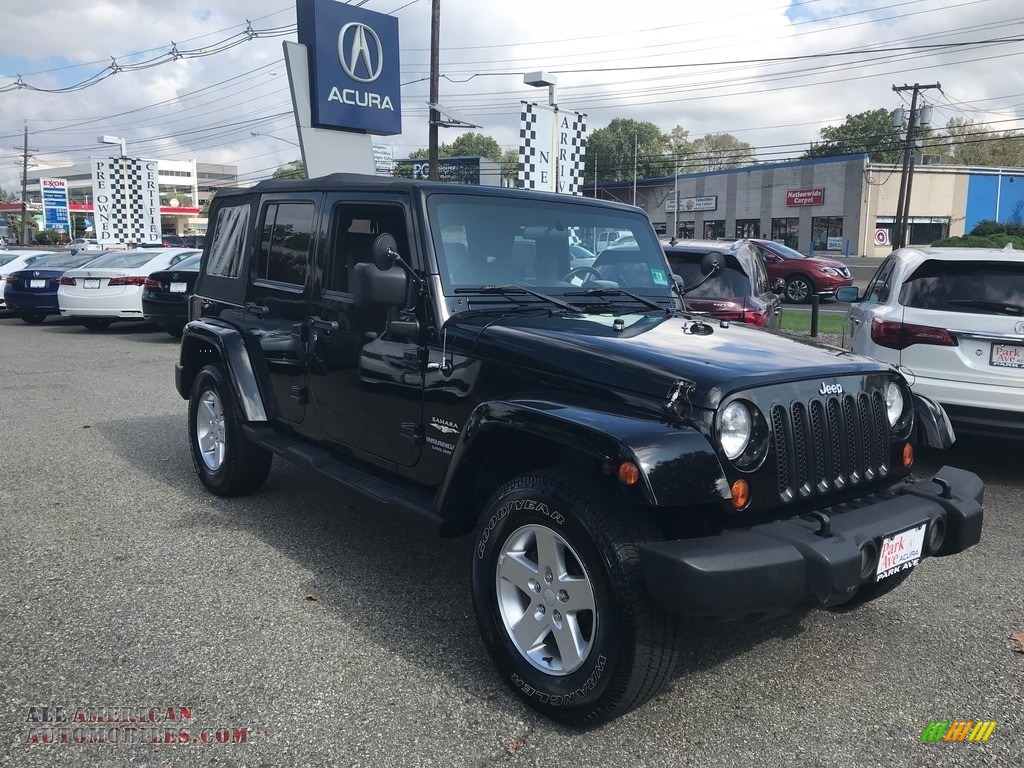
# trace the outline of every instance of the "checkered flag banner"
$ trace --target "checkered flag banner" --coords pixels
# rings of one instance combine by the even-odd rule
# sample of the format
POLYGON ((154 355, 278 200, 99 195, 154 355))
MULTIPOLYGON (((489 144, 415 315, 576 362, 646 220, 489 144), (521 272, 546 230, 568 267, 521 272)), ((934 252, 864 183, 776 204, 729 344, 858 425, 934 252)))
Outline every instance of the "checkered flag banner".
POLYGON ((559 118, 560 159, 559 164, 559 187, 558 191, 574 195, 582 195, 582 186, 585 163, 586 139, 586 113, 560 113, 559 118))
POLYGON ((549 110, 542 110, 536 103, 522 102, 521 117, 518 178, 522 187, 528 189, 551 190, 551 131, 552 115, 549 110))
POLYGON ((160 244, 161 236, 157 161, 130 157, 91 158, 95 234, 100 245, 129 244, 160 244))

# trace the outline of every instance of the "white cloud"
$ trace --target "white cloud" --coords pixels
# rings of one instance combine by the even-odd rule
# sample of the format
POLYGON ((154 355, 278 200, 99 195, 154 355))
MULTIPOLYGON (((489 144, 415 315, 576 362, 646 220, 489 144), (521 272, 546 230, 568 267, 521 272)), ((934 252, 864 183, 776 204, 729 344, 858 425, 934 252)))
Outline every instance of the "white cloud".
MULTIPOLYGON (((728 131, 758 148, 763 159, 795 156, 827 125, 843 121, 845 115, 900 103, 892 84, 939 82, 957 105, 942 97, 934 118, 941 124, 954 115, 994 121, 998 130, 1024 129, 1023 43, 960 49, 896 51, 907 46, 1021 36, 1024 28, 1015 0, 876 2, 750 0, 684 5, 666 0, 643 0, 604 6, 589 0, 442 0, 440 101, 474 121, 506 147, 518 143, 519 100, 545 100, 546 93, 522 84, 522 72, 544 69, 558 73, 560 106, 588 113, 592 129, 620 116, 651 121, 666 131, 681 123, 693 137, 728 131), (777 63, 728 64, 724 62, 824 54, 878 47, 877 56, 818 58, 777 63)), ((0 94, 0 187, 17 190, 21 127, 26 120, 39 166, 52 166, 100 152, 94 138, 101 133, 123 136, 140 155, 234 163, 253 179, 298 156, 297 150, 281 140, 250 135, 254 131, 295 140, 279 37, 248 41, 224 53, 116 75, 94 87, 68 94, 42 94, 23 89, 0 94)), ((294 24, 294 5, 286 0, 238 0, 159 2, 152 0, 57 0, 32 13, 7 13, 0 34, 0 86, 20 74, 27 83, 50 88, 92 76, 111 62, 134 63, 168 49, 172 40, 182 48, 198 48, 243 32, 247 17, 256 29, 294 24)), ((404 134, 378 140, 393 145, 396 158, 426 144, 430 1, 420 0, 397 12, 401 28, 404 134)), ((364 7, 387 13, 404 4, 404 0, 372 0, 364 7)), ((451 141, 460 131, 445 129, 440 140, 451 141)))

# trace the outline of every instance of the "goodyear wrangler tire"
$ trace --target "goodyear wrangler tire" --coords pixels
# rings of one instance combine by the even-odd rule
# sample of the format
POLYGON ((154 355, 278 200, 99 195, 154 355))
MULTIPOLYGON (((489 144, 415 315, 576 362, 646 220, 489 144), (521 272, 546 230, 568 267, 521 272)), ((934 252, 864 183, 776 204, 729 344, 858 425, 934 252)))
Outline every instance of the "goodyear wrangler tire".
POLYGON ((678 619, 663 612, 648 597, 639 562, 637 544, 661 537, 642 511, 621 502, 613 509, 602 486, 557 473, 539 473, 518 477, 498 489, 485 508, 475 534, 472 579, 475 610, 483 640, 501 676, 523 700, 546 716, 573 725, 594 725, 612 719, 646 702, 660 690, 672 672, 679 654, 678 619))
POLYGON ((202 483, 215 494, 222 496, 234 496, 254 492, 262 486, 268 476, 273 455, 267 450, 248 441, 241 431, 243 420, 231 386, 222 370, 216 365, 206 365, 194 379, 189 402, 189 434, 193 464, 202 483))

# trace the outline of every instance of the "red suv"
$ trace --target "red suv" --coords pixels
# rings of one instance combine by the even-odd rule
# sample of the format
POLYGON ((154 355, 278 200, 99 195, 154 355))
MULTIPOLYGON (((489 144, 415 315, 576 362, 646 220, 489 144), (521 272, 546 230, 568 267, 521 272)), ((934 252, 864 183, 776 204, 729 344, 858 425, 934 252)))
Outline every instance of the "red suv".
POLYGON ((773 241, 761 239, 750 240, 758 247, 771 280, 781 279, 785 281, 784 300, 794 303, 810 302, 812 295, 833 296, 838 288, 851 285, 854 281, 848 268, 841 262, 832 259, 806 256, 791 248, 773 241))

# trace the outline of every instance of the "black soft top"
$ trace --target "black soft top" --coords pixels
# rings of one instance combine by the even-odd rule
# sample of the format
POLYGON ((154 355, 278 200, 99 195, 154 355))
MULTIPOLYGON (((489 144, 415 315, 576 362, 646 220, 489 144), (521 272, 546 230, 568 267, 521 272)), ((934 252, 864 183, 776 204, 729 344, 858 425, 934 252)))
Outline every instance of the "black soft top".
POLYGON ((257 194, 314 191, 341 191, 360 190, 409 194, 418 191, 425 194, 433 192, 462 193, 531 199, 546 198, 554 202, 564 203, 570 199, 583 204, 627 210, 641 210, 632 206, 612 201, 505 187, 478 185, 463 185, 444 182, 350 173, 337 173, 310 179, 268 179, 246 188, 226 187, 217 189, 216 197, 257 194))

